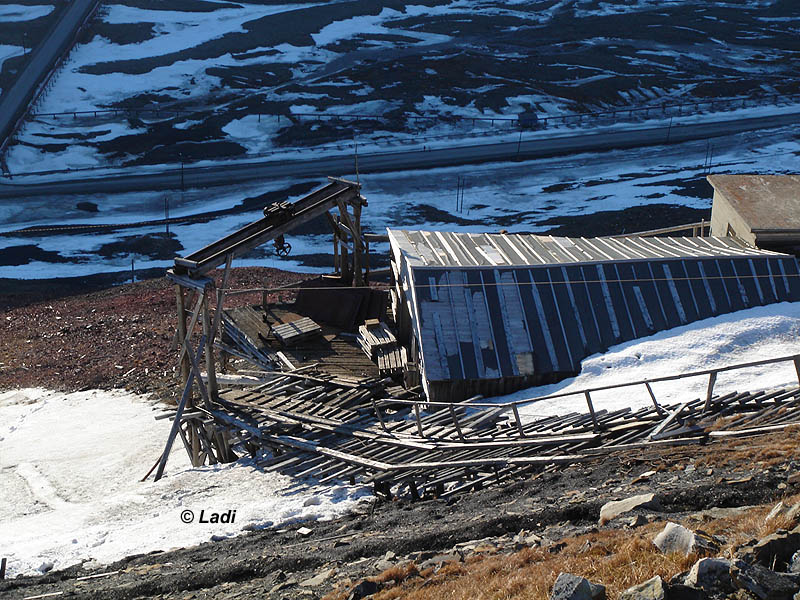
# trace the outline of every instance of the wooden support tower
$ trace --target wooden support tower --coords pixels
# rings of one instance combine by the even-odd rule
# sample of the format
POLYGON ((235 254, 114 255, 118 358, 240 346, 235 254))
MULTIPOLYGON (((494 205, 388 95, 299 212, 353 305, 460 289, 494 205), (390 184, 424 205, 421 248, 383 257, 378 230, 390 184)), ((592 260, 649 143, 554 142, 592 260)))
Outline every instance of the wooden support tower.
POLYGON ((209 415, 219 409, 220 393, 217 378, 216 339, 223 326, 222 321, 223 306, 232 260, 271 240, 283 245, 283 235, 296 227, 324 214, 332 227, 334 239, 334 269, 347 285, 361 286, 364 282, 361 267, 365 244, 361 232, 361 208, 367 204, 358 183, 331 177, 329 183, 293 203, 276 203, 265 208, 263 218, 187 256, 175 258, 175 267, 166 274, 175 283, 176 297, 177 329, 176 338, 179 355, 179 372, 183 390, 169 438, 158 464, 156 479, 161 477, 174 441, 179 434, 194 466, 236 459, 230 448, 226 433, 219 430, 209 415), (224 264, 221 287, 217 290, 215 280, 208 275, 224 264), (190 315, 187 310, 187 296, 195 304, 190 315), (200 372, 200 363, 205 367, 205 377, 200 372), (334 219, 331 210, 339 212, 334 219))

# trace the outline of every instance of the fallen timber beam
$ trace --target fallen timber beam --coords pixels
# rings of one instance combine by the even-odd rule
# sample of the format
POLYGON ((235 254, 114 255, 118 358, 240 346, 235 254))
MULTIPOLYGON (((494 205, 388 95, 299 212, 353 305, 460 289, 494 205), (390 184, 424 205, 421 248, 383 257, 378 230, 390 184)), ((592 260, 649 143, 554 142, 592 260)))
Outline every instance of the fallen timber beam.
POLYGON ((513 464, 517 465, 548 464, 580 462, 590 459, 586 456, 576 455, 489 458, 458 461, 428 461, 394 464, 365 458, 322 446, 316 443, 285 436, 264 436, 267 440, 294 448, 335 458, 348 463, 369 468, 380 471, 402 471, 418 469, 428 469, 513 464))
POLYGON ((293 425, 303 425, 324 431, 350 435, 358 439, 362 439, 399 447, 412 448, 418 450, 432 450, 436 448, 433 444, 428 444, 412 439, 405 439, 395 436, 383 436, 377 433, 358 428, 345 423, 289 412, 272 410, 256 405, 249 405, 265 415, 278 424, 293 425))
POLYGON ((679 414, 687 408, 690 402, 685 402, 679 406, 668 415, 652 432, 648 437, 651 439, 657 440, 661 433, 678 418, 679 414))
POLYGON ((745 437, 780 431, 781 431, 787 428, 800 426, 800 420, 787 423, 760 427, 756 427, 738 430, 721 430, 708 432, 708 436, 713 439, 735 437, 745 437))

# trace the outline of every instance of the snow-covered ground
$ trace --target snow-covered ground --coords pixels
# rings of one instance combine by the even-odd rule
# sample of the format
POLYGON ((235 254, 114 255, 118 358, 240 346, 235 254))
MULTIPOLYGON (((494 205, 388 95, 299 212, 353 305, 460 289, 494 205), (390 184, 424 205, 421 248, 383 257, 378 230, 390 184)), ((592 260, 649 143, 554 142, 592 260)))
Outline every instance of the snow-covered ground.
MULTIPOLYGON (((553 385, 532 388, 492 399, 499 402, 519 401, 625 383, 800 354, 800 303, 784 303, 744 310, 703 320, 612 347, 606 353, 593 355, 583 360, 581 374, 553 385)), ((792 361, 719 373, 714 389, 715 395, 736 391, 770 389, 798 385, 798 376, 792 361)), ((708 383, 708 375, 685 379, 652 383, 652 387, 659 403, 672 404, 705 397, 708 383)), ((637 408, 653 405, 644 384, 591 393, 595 410, 615 410, 626 407, 637 408)), ((587 412, 586 400, 582 394, 563 398, 535 401, 520 407, 520 415, 527 420, 534 420, 538 417, 569 412, 587 412)))
MULTIPOLYGON (((125 154, 129 146, 144 154, 149 137, 153 148, 188 140, 190 146, 223 140, 252 156, 276 151, 291 143, 320 145, 351 138, 355 130, 366 141, 377 143, 388 136, 429 144, 466 134, 494 136, 510 125, 488 119, 511 118, 529 109, 546 118, 570 113, 651 105, 657 111, 663 104, 707 99, 711 96, 785 95, 783 71, 791 63, 792 11, 771 0, 748 4, 733 12, 729 3, 582 0, 578 2, 499 0, 451 0, 434 6, 339 2, 268 4, 249 2, 188 5, 182 10, 132 7, 120 1, 104 3, 94 34, 76 47, 38 107, 39 120, 24 127, 6 159, 12 172, 116 166, 135 157, 125 154), (120 112, 109 135, 99 139, 92 135, 99 118, 93 114, 73 116, 70 111, 93 111, 122 106, 190 110, 193 114, 150 116, 144 131, 141 120, 120 112), (365 124, 317 124, 285 118, 300 113, 329 116, 357 114, 389 119, 365 124), (634 28, 647 27, 652 36, 625 35, 627 22, 634 28), (193 131, 186 139, 181 135, 161 137, 168 129, 193 131), (478 118, 477 123, 454 121, 450 117, 478 118), (440 118, 434 123, 416 120, 420 115, 440 118), (748 77, 731 84, 730 72, 748 77), (562 19, 572 23, 566 39, 562 19), (717 81, 723 82, 720 90, 708 90, 717 81)), ((18 5, 10 5, 0 17, 21 15, 18 5)), ((52 7, 26 7, 30 16, 52 7)), ((208 156, 222 150, 209 144, 208 156)))
MULTIPOLYGON (((460 166, 426 170, 362 174, 363 193, 370 203, 361 216, 368 231, 381 232, 387 227, 424 228, 451 231, 479 231, 542 232, 554 226, 551 220, 654 204, 671 204, 700 209, 711 208, 712 187, 697 179, 709 172, 778 174, 797 171, 798 144, 793 127, 769 132, 751 132, 713 140, 713 169, 706 169, 709 146, 704 140, 668 146, 582 154, 529 161, 460 166), (455 210, 458 181, 465 181, 463 210, 455 210)), ((164 218, 164 197, 169 200, 171 218, 234 208, 245 198, 282 190, 301 181, 285 179, 179 192, 146 192, 80 197, 99 206, 96 214, 77 209, 75 196, 30 198, 23 203, 16 201, 0 202, 0 231, 12 231, 26 227, 83 223, 128 223, 164 218)), ((0 278, 46 278, 130 269, 131 256, 137 268, 166 267, 172 262, 137 254, 106 257, 96 254, 102 246, 125 237, 165 231, 163 227, 147 227, 96 234, 0 237, 0 259, 4 249, 33 244, 47 252, 56 252, 64 263, 35 259, 23 264, 0 264, 0 278)), ((294 248, 290 257, 282 258, 270 253, 238 260, 236 266, 264 266, 307 271, 328 271, 331 267, 305 261, 303 254, 331 253, 330 236, 290 232, 287 238, 294 248)), ((210 221, 170 226, 170 230, 188 253, 261 217, 259 205, 249 211, 218 216, 210 221)), ((384 254, 386 248, 378 244, 371 251, 384 254)), ((335 173, 355 180, 355 173, 335 173)), ((325 179, 311 181, 321 186, 325 179)))
POLYGON ((367 488, 356 486, 315 486, 259 470, 249 458, 225 465, 192 469, 180 441, 175 445, 165 476, 158 482, 140 482, 162 451, 171 421, 154 419, 159 410, 149 399, 122 392, 87 391, 67 394, 37 389, 0 391, 0 547, 8 562, 8 575, 36 573, 89 560, 106 563, 137 553, 211 542, 212 536, 230 537, 250 528, 278 527, 296 521, 335 518, 353 509, 372 494, 367 488), (198 523, 202 510, 207 521, 213 512, 221 513, 236 510, 233 524, 198 523), (182 513, 188 509, 194 513, 193 523, 182 523, 182 513))

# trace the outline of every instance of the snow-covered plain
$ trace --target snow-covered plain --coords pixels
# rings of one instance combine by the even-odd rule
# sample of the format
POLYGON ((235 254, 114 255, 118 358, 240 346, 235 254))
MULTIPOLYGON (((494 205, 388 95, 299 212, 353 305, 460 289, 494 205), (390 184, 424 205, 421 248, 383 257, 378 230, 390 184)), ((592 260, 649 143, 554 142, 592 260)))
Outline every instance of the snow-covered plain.
MULTIPOLYGON (((583 360, 581 373, 577 376, 555 384, 522 390, 490 401, 507 402, 533 400, 528 404, 520 406, 520 414, 527 422, 542 416, 572 412, 588 412, 583 390, 737 365, 767 359, 786 357, 800 354, 800 303, 786 302, 740 311, 703 320, 615 346, 605 353, 593 355, 583 360), (531 399, 573 392, 578 395, 544 400, 531 399)), ((719 373, 714 389, 716 395, 736 391, 765 390, 798 385, 798 376, 792 361, 719 373)), ((591 393, 594 409, 611 411, 626 407, 637 408, 653 405, 644 384, 595 392, 591 393)), ((705 397, 709 376, 702 375, 686 379, 653 383, 652 387, 659 403, 674 404, 705 397)))
MULTIPOLYGON (((710 147, 704 140, 676 145, 585 154, 528 161, 451 167, 426 170, 361 174, 363 192, 369 203, 361 215, 367 231, 382 232, 386 227, 423 228, 463 232, 498 231, 542 233, 554 226, 552 220, 655 204, 671 204, 706 210, 711 206, 712 188, 700 180, 707 172, 780 174, 796 171, 799 148, 793 127, 769 132, 749 132, 713 141, 713 170, 703 165, 710 147), (464 181, 464 210, 455 210, 458 180, 464 181), (688 191, 686 182, 694 182, 688 191)), ((149 192, 88 196, 79 199, 96 203, 100 212, 90 213, 76 209, 76 197, 45 197, 0 203, 0 231, 13 231, 24 227, 84 223, 129 223, 164 218, 164 196, 168 198, 172 218, 234 208, 245 198, 286 189, 299 180, 285 179, 179 192, 149 192)), ((111 258, 96 254, 103 245, 131 236, 165 231, 163 227, 144 227, 97 234, 4 237, 0 249, 33 244, 45 251, 56 252, 68 262, 31 261, 25 264, 0 264, 0 277, 35 278, 85 275, 98 272, 129 270, 132 256, 137 268, 167 267, 171 261, 124 253, 111 258)), ((306 260, 305 254, 331 253, 330 236, 292 232, 287 237, 294 250, 285 259, 269 253, 237 260, 236 266, 266 266, 312 272, 329 271, 333 265, 306 260)), ((250 211, 216 216, 212 221, 169 226, 170 230, 188 253, 261 217, 259 205, 250 211)), ((370 251, 385 255, 386 247, 376 243, 370 251)), ((339 173, 335 175, 356 179, 356 173, 339 173)), ((321 186, 325 181, 321 178, 310 183, 321 186)))
MULTIPOLYGON (((758 39, 754 46, 720 32, 716 21, 731 19, 733 3, 705 3, 687 0, 673 1, 584 0, 577 2, 546 2, 507 0, 452 0, 435 6, 364 4, 323 2, 303 4, 219 3, 217 10, 170 10, 143 9, 109 1, 99 15, 105 28, 77 47, 36 110, 40 113, 101 110, 110 107, 151 105, 201 111, 197 114, 159 118, 165 127, 181 130, 194 121, 203 141, 223 140, 240 145, 251 156, 284 148, 287 138, 306 140, 303 119, 262 128, 258 136, 235 123, 245 111, 249 116, 303 112, 331 116, 343 114, 391 115, 393 134, 406 139, 492 135, 503 129, 500 123, 453 121, 448 117, 508 118, 530 109, 545 117, 600 109, 692 100, 694 87, 708 86, 722 72, 748 73, 763 84, 755 91, 768 94, 775 91, 770 82, 790 60, 785 55, 784 40, 793 33, 772 0, 748 3, 729 25, 746 39, 758 39), (629 14, 633 25, 645 18, 655 38, 592 34, 594 25, 629 14), (558 33, 560 20, 569 14, 576 23, 575 55, 566 53, 558 33), (525 30, 546 38, 536 49, 540 73, 527 68, 530 54, 525 30), (145 26, 140 38, 127 39, 121 28, 145 26), (437 125, 413 120, 412 114, 444 117, 437 125), (676 25, 672 16, 686 6, 687 26, 676 25), (267 19, 277 19, 279 34, 264 27, 267 19), (598 64, 583 57, 583 52, 604 57, 598 64), (487 37, 481 32, 496 30, 504 35, 487 37), (217 112, 210 124, 208 108, 217 112)), ((24 127, 8 156, 8 165, 15 174, 52 169, 110 167, 126 159, 85 134, 95 120, 93 115, 55 119, 48 127, 68 149, 57 151, 33 128, 24 127)), ((139 121, 120 113, 113 137, 150 135, 138 130, 139 121)), ((317 145, 352 136, 347 126, 319 138, 317 145)), ((379 142, 387 133, 355 126, 365 141, 379 142)), ((754 94, 753 86, 722 92, 730 96, 754 94)), ((695 97, 709 98, 706 90, 695 97)))
POLYGON ((137 553, 187 546, 240 534, 244 529, 276 527, 299 521, 335 518, 348 512, 372 495, 364 486, 315 486, 261 470, 248 458, 230 464, 192 469, 180 441, 174 446, 164 479, 140 482, 162 451, 171 424, 170 420, 153 420, 160 410, 149 399, 122 392, 87 391, 67 394, 39 389, 0 391, 0 547, 8 561, 8 575, 36 573, 89 560, 104 564, 137 553), (212 512, 236 511, 235 522, 228 524, 198 523, 203 509, 207 520, 212 512), (195 521, 186 525, 180 518, 183 510, 193 510, 195 521))

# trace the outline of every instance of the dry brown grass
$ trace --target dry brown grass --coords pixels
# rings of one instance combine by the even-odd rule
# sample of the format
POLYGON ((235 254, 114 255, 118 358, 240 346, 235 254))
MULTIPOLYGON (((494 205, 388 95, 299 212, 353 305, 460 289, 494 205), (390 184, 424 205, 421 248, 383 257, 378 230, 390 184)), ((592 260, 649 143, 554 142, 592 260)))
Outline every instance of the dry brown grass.
POLYGON ((750 469, 754 464, 763 468, 783 464, 800 456, 800 426, 793 425, 779 432, 755 437, 735 439, 730 441, 711 444, 697 454, 696 466, 736 468, 745 468, 750 469))
POLYGON ((403 582, 409 578, 419 574, 416 564, 412 562, 408 562, 408 563, 396 565, 384 571, 376 577, 372 579, 379 583, 384 583, 389 581, 393 581, 397 583, 403 582))
MULTIPOLYGON (((419 573, 414 565, 397 566, 371 579, 380 582, 394 581, 395 585, 376 594, 374 600, 428 600, 432 598, 451 600, 546 600, 559 573, 569 572, 606 585, 608 596, 612 600, 627 588, 657 575, 666 579, 686 570, 698 559, 697 555, 662 554, 651 542, 666 523, 662 521, 648 524, 635 530, 604 530, 562 540, 567 546, 556 555, 543 548, 526 548, 516 553, 503 555, 473 555, 463 563, 447 563, 437 571, 427 569, 419 573)), ((687 519, 680 521, 686 526, 721 538, 723 542, 719 555, 730 556, 737 546, 793 525, 784 516, 765 522, 765 517, 775 504, 753 507, 743 514, 708 520, 687 519)), ((349 585, 326 596, 324 600, 344 600, 351 589, 349 585)), ((787 506, 800 501, 799 494, 783 499, 787 506)))
MULTIPOLYGON (((543 548, 526 548, 510 555, 474 555, 462 563, 447 563, 434 573, 434 569, 427 569, 421 573, 421 577, 407 577, 400 583, 375 595, 375 600, 390 600, 398 598, 413 600, 424 600, 435 598, 458 600, 485 599, 546 599, 559 572, 566 571, 585 576, 591 580, 605 582, 611 597, 618 595, 621 591, 656 574, 667 577, 687 569, 697 558, 660 554, 650 541, 662 525, 650 524, 633 532, 618 530, 602 531, 564 540, 566 547, 555 555, 543 548)), ((326 596, 326 600, 343 600, 349 593, 349 587, 326 596)), ((399 580, 395 573, 383 573, 372 580, 378 581, 399 580)))

